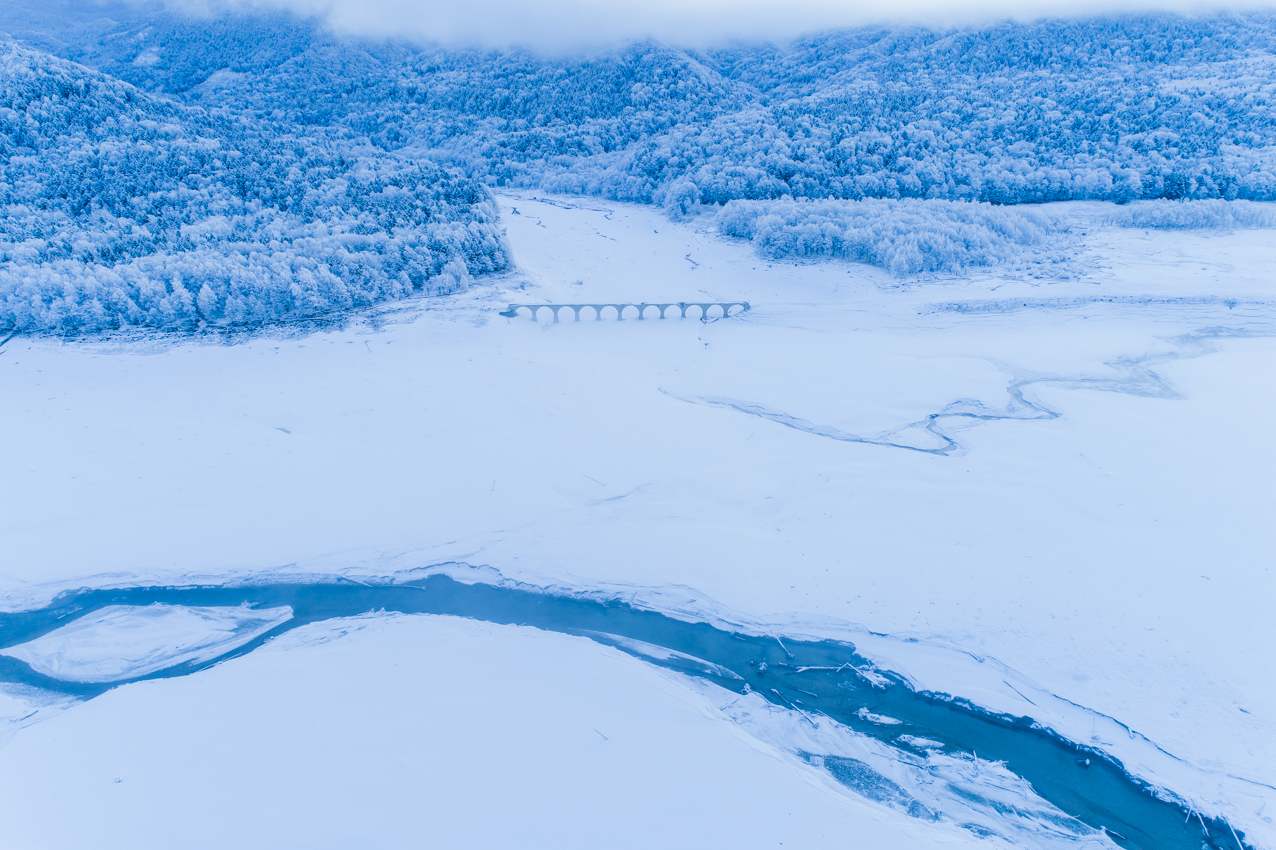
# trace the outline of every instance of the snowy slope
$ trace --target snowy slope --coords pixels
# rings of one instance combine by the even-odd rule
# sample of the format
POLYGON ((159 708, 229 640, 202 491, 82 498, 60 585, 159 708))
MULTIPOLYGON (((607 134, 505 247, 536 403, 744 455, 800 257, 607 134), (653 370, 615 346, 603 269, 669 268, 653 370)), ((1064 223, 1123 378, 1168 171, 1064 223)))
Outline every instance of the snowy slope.
POLYGON ((1273 449, 1262 433, 1273 412, 1273 294, 1268 273, 1276 242, 1273 230, 1200 233, 1106 227, 1112 207, 1077 204, 1058 211, 1088 228, 1066 268, 905 282, 860 265, 772 263, 694 223, 674 225, 650 208, 508 196, 501 203, 519 276, 444 302, 413 301, 331 332, 240 340, 125 339, 73 346, 19 337, 0 348, 1 437, 24 448, 0 503, 5 606, 24 608, 70 586, 200 577, 230 581, 266 571, 382 575, 460 560, 535 583, 612 592, 657 607, 783 633, 846 636, 922 684, 1047 721, 1094 745, 1144 760, 1130 765, 1209 813, 1223 813, 1258 846, 1275 847, 1276 713, 1271 647, 1273 449), (753 302, 741 320, 548 323, 497 317, 508 301, 691 300, 707 297, 753 302), (1152 742, 1137 752, 1113 738, 1105 714, 1152 742), (873 641, 861 629, 918 641, 873 641), (996 669, 1013 688, 972 671, 996 669))

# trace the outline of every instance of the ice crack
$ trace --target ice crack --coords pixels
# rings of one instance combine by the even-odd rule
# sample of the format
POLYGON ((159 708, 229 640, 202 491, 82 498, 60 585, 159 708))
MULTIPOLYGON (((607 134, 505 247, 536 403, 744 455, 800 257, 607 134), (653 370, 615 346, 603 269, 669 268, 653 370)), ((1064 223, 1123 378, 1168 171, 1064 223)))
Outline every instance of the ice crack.
POLYGON ((960 399, 925 417, 896 429, 874 435, 853 434, 828 425, 820 425, 759 403, 717 396, 682 397, 662 388, 661 393, 685 402, 727 408, 818 436, 843 442, 882 446, 943 456, 963 455, 967 449, 948 432, 948 428, 959 422, 1018 420, 1047 420, 1059 418, 1062 413, 1027 397, 1026 391, 1035 386, 1096 390, 1147 398, 1178 399, 1183 397, 1152 367, 1158 364, 1203 356, 1217 350, 1214 342, 1219 339, 1266 336, 1259 332, 1227 328, 1208 328, 1169 339, 1175 347, 1173 351, 1112 360, 1105 364, 1115 370, 1115 376, 1029 374, 1019 373, 1007 386, 1008 403, 1001 409, 989 408, 978 400, 960 399))

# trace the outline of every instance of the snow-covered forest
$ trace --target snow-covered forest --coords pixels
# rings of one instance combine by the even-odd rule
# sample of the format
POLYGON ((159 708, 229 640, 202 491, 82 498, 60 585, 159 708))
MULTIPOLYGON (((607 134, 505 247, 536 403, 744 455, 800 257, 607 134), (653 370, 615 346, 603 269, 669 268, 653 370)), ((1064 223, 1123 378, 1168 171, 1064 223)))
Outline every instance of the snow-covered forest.
POLYGON ((499 270, 507 264, 492 200, 483 186, 428 163, 414 163, 376 150, 300 134, 237 115, 188 107, 138 91, 132 85, 11 43, 0 43, 0 329, 71 332, 133 326, 182 327, 204 322, 256 324, 293 316, 311 316, 407 295, 414 291, 452 292, 473 274, 499 270))
POLYGON ((1226 14, 1212 17, 1126 16, 963 29, 873 28, 820 34, 785 46, 760 45, 691 52, 648 42, 583 57, 549 58, 521 51, 450 50, 341 41, 306 21, 277 17, 228 19, 211 26, 174 19, 66 37, 60 52, 147 88, 313 127, 329 127, 391 151, 407 151, 461 164, 494 185, 530 186, 646 202, 665 200, 677 186, 675 202, 792 198, 938 198, 1012 204, 1074 199, 1211 198, 1276 200, 1276 117, 1272 103, 1276 17, 1226 14))
MULTIPOLYGON (((0 105, 4 223, 0 327, 68 331, 143 325, 171 327, 207 322, 253 323, 362 305, 415 292, 450 292, 472 275, 507 267, 495 209, 484 186, 583 194, 662 205, 674 218, 717 209, 723 234, 751 239, 766 256, 842 256, 906 275, 997 263, 1059 229, 1044 215, 1010 213, 995 207, 1066 200, 1276 200, 1276 115, 1272 104, 1276 16, 1253 14, 1193 18, 1151 15, 943 30, 900 27, 830 32, 782 46, 758 44, 695 52, 646 42, 584 56, 548 57, 529 52, 450 49, 340 39, 313 21, 281 14, 226 16, 204 21, 109 6, 117 18, 89 14, 31 24, 30 4, 17 3, 0 20, 23 44, 4 44, 0 105)), ((1178 207, 1170 211, 1129 213, 1140 226, 1234 225, 1234 214, 1178 207)))
POLYGON ((819 201, 729 201, 718 218, 719 230, 725 235, 749 239, 762 255, 774 258, 797 257, 824 257, 846 259, 884 268, 898 275, 956 270, 968 266, 995 265, 1041 243, 1062 226, 1046 215, 982 203, 880 199, 855 202, 819 201))

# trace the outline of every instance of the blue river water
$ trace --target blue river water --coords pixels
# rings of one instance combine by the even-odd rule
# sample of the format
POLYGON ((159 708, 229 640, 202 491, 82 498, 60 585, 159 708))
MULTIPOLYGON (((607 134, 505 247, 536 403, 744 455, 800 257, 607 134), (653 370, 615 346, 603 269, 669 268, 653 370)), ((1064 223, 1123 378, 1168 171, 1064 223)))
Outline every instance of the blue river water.
MULTIPOLYGON (((216 659, 199 664, 181 664, 138 678, 147 679, 181 676, 252 651, 276 635, 305 624, 381 610, 414 614, 444 614, 586 636, 656 663, 740 692, 745 686, 774 703, 824 715, 897 748, 909 749, 900 736, 940 742, 950 752, 978 753, 980 758, 1002 762, 1055 807, 1093 828, 1104 830, 1119 846, 1144 850, 1249 850, 1243 836, 1220 819, 1208 819, 1159 798, 1111 758, 1038 727, 1028 718, 992 714, 954 696, 919 693, 888 671, 875 684, 854 668, 872 667, 850 644, 836 641, 806 641, 737 633, 632 607, 620 601, 547 594, 533 589, 465 583, 439 575, 408 583, 367 585, 343 580, 324 583, 283 583, 227 587, 142 587, 79 591, 63 595, 42 609, 0 614, 0 648, 23 644, 107 605, 291 606, 293 619, 216 659), (660 660, 633 648, 635 640, 678 652, 660 660), (901 721, 887 728, 861 715, 863 710, 901 721)), ((63 681, 40 673, 18 659, 0 655, 0 679, 88 699, 126 682, 84 683, 63 681)), ((824 766, 837 780, 870 798, 900 802, 903 791, 860 761, 829 757, 824 766)), ((905 810, 917 817, 934 818, 934 813, 916 801, 902 800, 905 810)))

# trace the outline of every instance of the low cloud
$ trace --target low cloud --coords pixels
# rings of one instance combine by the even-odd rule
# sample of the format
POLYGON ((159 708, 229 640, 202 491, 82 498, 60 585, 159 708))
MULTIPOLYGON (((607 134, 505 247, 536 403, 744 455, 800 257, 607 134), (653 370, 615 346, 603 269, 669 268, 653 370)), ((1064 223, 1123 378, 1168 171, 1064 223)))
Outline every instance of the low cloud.
MULTIPOLYGON (((229 0, 235 7, 282 8, 326 19, 335 30, 348 34, 495 47, 522 46, 554 51, 606 46, 649 37, 668 43, 696 47, 741 40, 783 42, 805 33, 831 28, 884 23, 907 23, 944 26, 981 24, 1006 19, 1023 20, 1159 10, 1184 13, 1273 8, 1276 0, 1242 0, 1225 4, 1195 0, 987 0, 980 2, 943 2, 939 0, 896 0, 886 3, 863 0, 617 0, 543 0, 534 3, 517 0, 229 0)), ((203 5, 211 0, 176 0, 203 5)))

